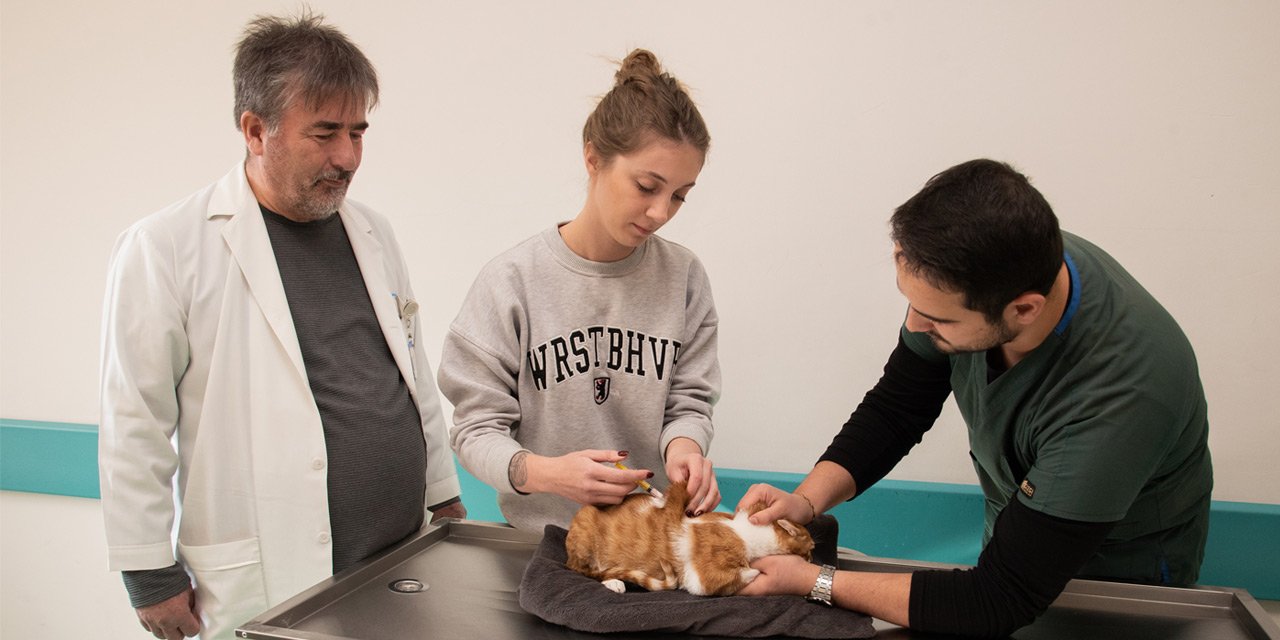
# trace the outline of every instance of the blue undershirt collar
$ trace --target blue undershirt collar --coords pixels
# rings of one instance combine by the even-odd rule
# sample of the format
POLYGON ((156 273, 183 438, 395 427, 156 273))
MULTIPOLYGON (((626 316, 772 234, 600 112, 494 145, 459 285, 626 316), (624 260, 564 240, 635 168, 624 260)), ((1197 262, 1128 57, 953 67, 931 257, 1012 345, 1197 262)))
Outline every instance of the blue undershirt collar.
POLYGON ((1064 249, 1064 260, 1068 269, 1070 281, 1070 295, 1067 306, 1059 322, 1052 331, 1060 337, 1069 325, 1079 306, 1080 302, 1081 283, 1078 271, 1071 256, 1064 249))

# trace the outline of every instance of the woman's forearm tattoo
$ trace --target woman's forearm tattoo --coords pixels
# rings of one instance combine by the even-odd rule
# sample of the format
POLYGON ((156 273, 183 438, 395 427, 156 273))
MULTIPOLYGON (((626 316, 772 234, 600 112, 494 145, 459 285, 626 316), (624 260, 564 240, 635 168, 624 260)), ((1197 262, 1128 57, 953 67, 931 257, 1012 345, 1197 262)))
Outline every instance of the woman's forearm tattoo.
POLYGON ((512 457, 508 470, 509 481, 514 489, 519 493, 526 494, 520 489, 528 482, 528 473, 526 461, 529 451, 519 451, 512 457))

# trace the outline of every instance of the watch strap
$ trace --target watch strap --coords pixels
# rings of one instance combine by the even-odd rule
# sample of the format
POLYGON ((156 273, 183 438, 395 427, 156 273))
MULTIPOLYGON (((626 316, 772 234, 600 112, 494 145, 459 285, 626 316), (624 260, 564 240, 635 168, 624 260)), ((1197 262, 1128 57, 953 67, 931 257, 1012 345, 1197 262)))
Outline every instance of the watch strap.
POLYGON ((832 591, 835 572, 836 568, 831 565, 823 564, 821 568, 814 585, 806 599, 812 602, 821 604, 827 606, 832 606, 832 591))

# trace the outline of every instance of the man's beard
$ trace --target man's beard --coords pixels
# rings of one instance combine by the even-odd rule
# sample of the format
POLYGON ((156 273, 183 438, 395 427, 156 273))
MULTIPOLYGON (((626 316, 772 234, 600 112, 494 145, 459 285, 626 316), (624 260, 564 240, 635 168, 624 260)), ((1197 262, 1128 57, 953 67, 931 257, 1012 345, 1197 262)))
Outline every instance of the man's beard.
POLYGON ((348 171, 338 171, 319 176, 308 185, 296 193, 291 209, 293 214, 305 221, 317 221, 327 218, 335 213, 345 199, 347 190, 354 172, 348 171), (330 187, 322 183, 326 180, 341 180, 344 184, 340 187, 330 187))
POLYGON ((980 353, 1007 344, 1017 337, 1017 333, 1004 324, 994 324, 989 326, 991 330, 974 343, 965 345, 955 345, 947 341, 932 331, 927 333, 936 348, 941 352, 948 355, 954 355, 968 353, 980 353))

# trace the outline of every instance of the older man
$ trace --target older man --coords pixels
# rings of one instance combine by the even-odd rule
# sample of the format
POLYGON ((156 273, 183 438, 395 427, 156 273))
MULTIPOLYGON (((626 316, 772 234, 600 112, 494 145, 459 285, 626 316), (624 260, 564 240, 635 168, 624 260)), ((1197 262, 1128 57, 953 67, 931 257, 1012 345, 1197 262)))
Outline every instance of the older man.
POLYGON ((238 46, 234 68, 236 122, 247 147, 246 158, 219 181, 135 224, 119 237, 110 265, 103 328, 100 460, 102 496, 112 570, 120 570, 143 627, 159 638, 231 638, 235 625, 419 530, 427 515, 465 517, 431 369, 415 333, 417 307, 399 247, 385 218, 345 196, 361 158, 368 113, 379 97, 375 69, 356 46, 316 15, 292 19, 261 17, 251 22, 238 46))

